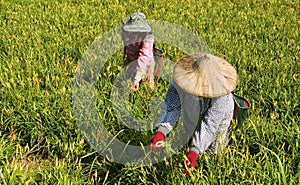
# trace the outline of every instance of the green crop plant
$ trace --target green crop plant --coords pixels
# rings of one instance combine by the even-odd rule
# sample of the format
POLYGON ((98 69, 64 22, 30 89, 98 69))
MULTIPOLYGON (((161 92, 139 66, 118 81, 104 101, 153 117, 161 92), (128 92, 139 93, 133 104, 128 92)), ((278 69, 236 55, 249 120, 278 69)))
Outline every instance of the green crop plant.
MULTIPOLYGON (((0 182, 8 184, 232 184, 298 184, 300 180, 300 152, 299 106, 300 38, 300 2, 293 0, 267 0, 263 1, 221 0, 214 1, 178 0, 172 1, 162 0, 144 1, 102 0, 88 1, 66 0, 62 1, 0 0, 0 160, 0 182), (203 154, 199 159, 194 175, 187 179, 181 172, 182 168, 181 163, 187 148, 183 148, 171 157, 161 162, 150 166, 134 167, 111 162, 97 153, 86 141, 74 118, 72 99, 72 92, 74 76, 78 70, 82 56, 92 43, 108 31, 120 26, 122 18, 136 11, 144 12, 149 20, 160 20, 180 25, 191 31, 205 42, 213 53, 228 60, 238 70, 239 82, 235 92, 248 98, 252 105, 248 119, 235 131, 231 143, 221 156, 210 156, 203 154)), ((99 117, 108 131, 122 141, 137 144, 142 143, 146 146, 154 131, 136 131, 129 129, 119 121, 112 104, 110 94, 114 82, 122 68, 122 49, 114 53, 99 73, 95 87, 96 105, 99 117)), ((163 98, 169 85, 169 81, 158 78, 153 91, 143 84, 137 93, 129 93, 127 108, 140 120, 147 120, 151 115, 151 102, 154 97, 163 98)), ((157 46, 163 48, 167 58, 174 62, 185 53, 174 46, 158 42, 157 46)), ((97 133, 100 140, 102 133, 97 133)))

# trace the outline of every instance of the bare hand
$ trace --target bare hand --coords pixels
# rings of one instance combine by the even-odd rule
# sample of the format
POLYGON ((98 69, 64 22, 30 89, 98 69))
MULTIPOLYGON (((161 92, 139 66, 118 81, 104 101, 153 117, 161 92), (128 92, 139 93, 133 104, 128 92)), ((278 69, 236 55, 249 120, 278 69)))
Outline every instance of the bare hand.
POLYGON ((135 92, 138 91, 139 87, 139 82, 134 82, 134 83, 131 87, 130 89, 135 92))

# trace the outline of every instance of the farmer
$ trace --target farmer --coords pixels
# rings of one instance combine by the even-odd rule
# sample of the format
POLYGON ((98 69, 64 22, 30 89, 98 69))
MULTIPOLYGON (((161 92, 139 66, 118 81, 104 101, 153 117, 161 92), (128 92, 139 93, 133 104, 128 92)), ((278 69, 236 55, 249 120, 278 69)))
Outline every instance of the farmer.
POLYGON ((210 54, 194 54, 192 55, 187 55, 178 60, 174 67, 173 76, 173 81, 170 86, 167 93, 159 116, 155 124, 157 131, 151 139, 150 144, 154 150, 161 150, 163 142, 167 135, 172 129, 178 119, 182 114, 185 131, 180 133, 181 137, 186 137, 187 142, 190 141, 190 147, 188 152, 185 157, 184 164, 186 169, 182 172, 188 176, 195 167, 198 155, 205 152, 212 153, 217 153, 227 146, 230 134, 231 122, 233 116, 234 106, 233 96, 231 92, 235 89, 238 79, 236 71, 228 62, 221 58, 210 54))
POLYGON ((133 85, 131 86, 131 90, 136 91, 138 90, 140 81, 145 78, 151 88, 155 87, 154 86, 154 75, 153 77, 155 63, 153 53, 154 36, 151 32, 151 28, 146 21, 146 16, 142 13, 138 12, 131 15, 131 16, 124 19, 123 20, 121 35, 123 40, 124 46, 124 66, 128 66, 128 73, 133 81, 133 85))

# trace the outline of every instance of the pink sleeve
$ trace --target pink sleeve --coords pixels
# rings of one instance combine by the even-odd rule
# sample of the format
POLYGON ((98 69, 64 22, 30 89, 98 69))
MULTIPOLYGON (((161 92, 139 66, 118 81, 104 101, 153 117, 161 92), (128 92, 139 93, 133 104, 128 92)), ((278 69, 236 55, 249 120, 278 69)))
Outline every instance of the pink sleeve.
POLYGON ((143 43, 142 47, 141 47, 138 59, 138 64, 136 69, 137 71, 135 78, 136 81, 140 81, 143 77, 147 76, 149 78, 153 78, 154 64, 153 50, 154 38, 152 37, 144 40, 143 43))

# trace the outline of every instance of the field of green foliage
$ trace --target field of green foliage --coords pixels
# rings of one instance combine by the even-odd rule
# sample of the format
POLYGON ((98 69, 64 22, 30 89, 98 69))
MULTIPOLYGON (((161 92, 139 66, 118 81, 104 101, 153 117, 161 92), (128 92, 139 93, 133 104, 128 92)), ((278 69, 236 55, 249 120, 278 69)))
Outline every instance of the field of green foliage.
MULTIPOLYGON (((300 107, 299 103, 300 89, 300 2, 295 0, 230 0, 173 0, 134 1, 116 0, 61 0, 57 1, 29 0, 0 0, 0 157, 0 184, 168 184, 298 184, 300 180, 300 107), (120 25, 123 18, 137 11, 145 13, 148 19, 166 21, 183 26, 205 41, 213 53, 228 60, 237 70, 239 75, 239 82, 236 92, 248 98, 252 105, 249 118, 234 133, 232 141, 222 155, 218 156, 201 155, 198 161, 197 169, 191 178, 186 178, 181 172, 181 160, 187 149, 183 149, 164 161, 150 166, 138 167, 127 166, 112 162, 101 156, 87 143, 74 118, 72 100, 73 79, 84 53, 97 38, 120 25)), ((126 129, 115 117, 109 95, 112 85, 112 79, 116 78, 122 64, 122 49, 110 59, 102 70, 97 83, 97 95, 99 116, 113 135, 126 129)), ((164 96, 170 82, 157 79, 157 85, 153 92, 146 86, 142 85, 138 93, 131 95, 136 101, 131 107, 135 115, 144 119, 151 96, 164 96)), ((145 143, 151 138, 153 131, 130 131, 129 134, 118 135, 119 139, 126 141, 135 140, 145 143)), ((162 43, 157 43, 174 62, 183 55, 179 49, 162 43)))

